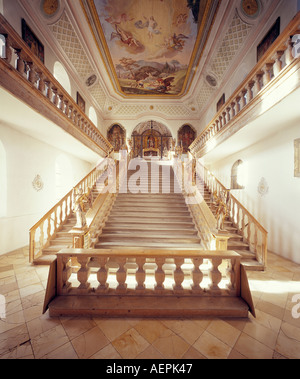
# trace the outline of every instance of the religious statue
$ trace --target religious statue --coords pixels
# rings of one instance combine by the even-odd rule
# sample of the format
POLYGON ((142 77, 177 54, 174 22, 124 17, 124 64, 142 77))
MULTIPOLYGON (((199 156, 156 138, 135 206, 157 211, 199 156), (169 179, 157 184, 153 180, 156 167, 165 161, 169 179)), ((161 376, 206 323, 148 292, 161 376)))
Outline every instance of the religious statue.
POLYGON ((87 211, 85 208, 85 204, 88 204, 91 208, 92 204, 92 193, 90 188, 89 187, 87 194, 83 193, 83 189, 81 188, 75 188, 73 189, 72 198, 73 206, 72 210, 76 215, 76 223, 75 228, 84 228, 86 225, 86 221, 85 212, 87 211))
POLYGON ((229 201, 228 191, 222 191, 220 192, 220 196, 217 195, 217 191, 215 191, 213 195, 213 197, 216 203, 217 207, 216 217, 217 221, 217 229, 220 230, 224 230, 224 223, 225 219, 228 214, 228 199, 229 201))

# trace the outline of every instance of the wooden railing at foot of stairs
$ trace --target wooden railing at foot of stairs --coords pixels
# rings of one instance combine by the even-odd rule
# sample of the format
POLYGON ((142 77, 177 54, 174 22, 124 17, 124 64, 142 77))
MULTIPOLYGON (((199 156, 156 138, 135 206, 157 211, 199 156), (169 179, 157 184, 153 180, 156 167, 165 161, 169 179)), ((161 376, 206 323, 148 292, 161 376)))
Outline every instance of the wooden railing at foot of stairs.
POLYGON ((197 160, 196 171, 198 176, 209 190, 211 194, 215 194, 216 196, 221 197, 223 192, 227 194, 227 215, 232 223, 238 230, 244 241, 248 243, 251 252, 255 254, 256 260, 260 265, 262 270, 265 270, 267 263, 267 243, 268 233, 265 229, 256 219, 231 193, 211 172, 198 161, 197 160))
POLYGON ((255 318, 255 310, 253 304, 246 272, 240 261, 241 256, 234 251, 202 251, 196 248, 178 250, 168 249, 145 249, 137 248, 107 249, 66 249, 59 252, 56 260, 51 263, 44 304, 43 313, 49 309, 50 316, 63 316, 86 315, 110 317, 183 317, 213 316, 224 317, 248 317, 249 310, 255 318))
POLYGON ((103 160, 100 165, 96 167, 85 177, 67 194, 38 221, 29 231, 29 261, 32 263, 41 256, 43 249, 49 246, 50 242, 55 236, 57 232, 61 230, 64 225, 73 212, 73 195, 74 191, 81 189, 83 194, 85 194, 96 184, 98 179, 104 174, 107 169, 107 160, 103 160))

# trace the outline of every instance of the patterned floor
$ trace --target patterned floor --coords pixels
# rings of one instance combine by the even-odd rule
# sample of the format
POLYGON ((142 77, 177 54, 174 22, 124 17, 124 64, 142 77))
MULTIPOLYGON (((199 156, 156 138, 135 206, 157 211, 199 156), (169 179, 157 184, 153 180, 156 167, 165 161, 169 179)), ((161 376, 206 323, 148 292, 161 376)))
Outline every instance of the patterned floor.
POLYGON ((257 314, 256 320, 250 314, 248 319, 228 319, 212 318, 167 320, 169 319, 112 319, 90 318, 50 318, 48 314, 41 314, 49 266, 33 266, 28 263, 28 249, 24 248, 0 257, 0 301, 5 295, 5 317, 0 322, 0 359, 52 359, 56 358, 81 359, 85 358, 102 359, 211 359, 219 358, 230 359, 236 358, 245 359, 286 359, 300 358, 300 318, 295 318, 300 312, 299 299, 297 303, 292 301, 295 294, 300 294, 300 266, 273 254, 269 253, 268 260, 268 268, 266 272, 249 272, 248 276, 257 314))

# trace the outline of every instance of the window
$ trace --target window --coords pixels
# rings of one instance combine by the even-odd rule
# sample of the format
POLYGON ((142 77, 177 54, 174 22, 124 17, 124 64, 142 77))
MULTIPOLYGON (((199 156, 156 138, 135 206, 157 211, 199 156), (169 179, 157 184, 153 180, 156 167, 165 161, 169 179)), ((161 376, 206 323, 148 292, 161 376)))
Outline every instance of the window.
POLYGON ((55 78, 70 95, 71 95, 71 85, 69 77, 66 70, 65 69, 61 63, 57 61, 54 65, 54 70, 53 74, 55 78))
POLYGON ((241 160, 237 160, 233 165, 231 171, 231 189, 244 189, 244 178, 243 165, 243 161, 241 160))
POLYGON ((300 138, 294 141, 294 176, 296 177, 300 177, 300 138))

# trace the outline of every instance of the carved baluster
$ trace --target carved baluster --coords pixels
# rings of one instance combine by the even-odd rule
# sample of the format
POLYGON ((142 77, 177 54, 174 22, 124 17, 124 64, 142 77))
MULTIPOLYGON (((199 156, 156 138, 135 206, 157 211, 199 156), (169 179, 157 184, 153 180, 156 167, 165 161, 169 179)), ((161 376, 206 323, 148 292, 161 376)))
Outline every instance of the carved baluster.
POLYGON ((155 291, 162 291, 164 290, 164 286, 163 284, 165 280, 165 273, 162 268, 165 262, 165 258, 156 258, 155 261, 157 265, 157 269, 155 273, 155 281, 156 279, 155 291))
POLYGON ((72 120, 74 125, 77 126, 77 111, 78 113, 77 109, 74 109, 73 114, 72 120))
POLYGON ((65 293, 69 291, 72 286, 72 284, 68 281, 71 276, 72 272, 71 262, 70 257, 64 257, 66 256, 62 257, 62 274, 61 272, 62 278, 61 289, 62 293, 65 293))
POLYGON ((243 89, 241 93, 242 104, 242 108, 243 108, 245 107, 247 103, 247 99, 246 97, 247 93, 247 89, 243 89))
POLYGON ((241 96, 238 95, 236 98, 236 114, 240 112, 241 108, 240 104, 241 96))
POLYGON ((288 65, 292 62, 294 58, 293 53, 293 44, 291 38, 285 43, 286 50, 285 51, 285 59, 286 65, 288 65))
POLYGON ((175 258, 175 262, 176 268, 174 272, 174 278, 175 284, 173 288, 174 292, 179 293, 180 293, 184 290, 182 284, 184 280, 184 273, 182 270, 181 266, 182 266, 184 262, 184 258, 175 258))
POLYGON ((64 112, 64 96, 61 94, 59 94, 58 97, 59 97, 59 101, 58 106, 61 111, 64 112))
POLYGON ((263 70, 263 85, 265 86, 270 82, 271 78, 270 70, 272 67, 273 66, 269 63, 268 63, 264 65, 263 70))
POLYGON ((38 87, 37 85, 37 87, 40 92, 44 95, 45 95, 45 89, 46 85, 45 87, 44 77, 42 72, 36 72, 37 76, 38 87))
POLYGON ((202 287, 201 289, 200 285, 203 279, 203 274, 201 270, 200 269, 200 264, 201 266, 203 262, 203 258, 193 258, 194 269, 193 270, 192 275, 193 281, 192 290, 195 292, 203 292, 202 287))
POLYGON ((226 276, 229 281, 229 282, 226 286, 227 290, 231 292, 231 291, 235 290, 236 285, 235 280, 236 276, 235 269, 236 259, 232 258, 228 260, 228 265, 226 271, 226 276))
POLYGON ((77 256, 77 260, 81 267, 77 273, 77 278, 80 283, 78 290, 83 291, 88 291, 90 287, 90 283, 88 281, 90 273, 90 269, 88 266, 89 260, 90 262, 90 257, 82 255, 77 256))
POLYGON ((27 66, 29 69, 28 75, 28 79, 30 83, 35 84, 36 82, 37 76, 34 65, 32 62, 27 62, 27 66))
POLYGON ((57 108, 58 104, 58 91, 56 87, 52 87, 53 96, 52 101, 52 102, 57 108))
POLYGON ((209 276, 211 280, 211 283, 209 287, 209 291, 213 293, 217 294, 220 292, 219 283, 221 282, 222 276, 222 275, 218 268, 219 266, 222 262, 222 258, 214 257, 216 258, 212 258, 212 267, 209 273, 209 276))
POLYGON ((71 104, 69 104, 68 111, 69 111, 67 115, 69 119, 73 120, 74 115, 73 112, 73 105, 71 104))
POLYGON ((146 273, 144 269, 144 265, 146 261, 146 258, 141 257, 137 257, 139 258, 136 258, 136 263, 138 266, 138 268, 135 275, 136 277, 137 285, 135 289, 137 291, 144 291, 145 289, 145 285, 146 273))
POLYGON ((219 116, 219 129, 221 130, 223 126, 223 117, 221 116, 219 116))
POLYGON ((247 103, 249 103, 253 98, 253 91, 254 81, 250 81, 247 86, 247 103))
POLYGON ((252 235, 251 230, 251 222, 249 218, 249 216, 247 216, 247 241, 250 246, 251 246, 251 235, 252 237, 251 233, 252 235))
POLYGON ((46 91, 46 96, 51 102, 52 96, 51 84, 49 80, 45 80, 45 84, 47 88, 46 91))
POLYGON ((44 245, 44 222, 42 222, 42 224, 40 226, 40 236, 39 241, 40 245, 40 249, 42 249, 44 245))
POLYGON ((108 268, 106 268, 106 264, 108 260, 108 258, 106 257, 100 257, 98 258, 97 259, 98 264, 99 262, 100 267, 97 273, 97 279, 99 283, 99 285, 97 289, 98 292, 105 292, 108 288, 107 277, 108 279, 108 268))
POLYGON ((253 241, 254 245, 254 251, 252 251, 256 254, 258 250, 257 247, 258 241, 257 228, 255 225, 254 238, 254 243, 253 241))
POLYGON ((227 114, 224 110, 224 112, 222 112, 223 125, 225 126, 227 122, 226 115, 227 114))
POLYGON ((231 104, 231 109, 232 113, 231 118, 234 118, 236 114, 236 108, 235 110, 236 104, 237 103, 233 102, 231 104))
POLYGON ((5 34, 3 34, 5 38, 5 46, 4 55, 2 59, 4 59, 9 63, 11 62, 12 56, 12 42, 10 38, 10 37, 5 34))
POLYGON ((15 53, 17 57, 16 66, 17 71, 23 75, 24 75, 25 71, 25 62, 24 62, 22 50, 18 48, 15 48, 15 53))
POLYGON ((227 116, 227 121, 228 123, 231 119, 231 114, 230 116, 231 108, 229 107, 226 108, 227 116))
POLYGON ((275 76, 277 76, 280 72, 282 69, 283 65, 281 59, 284 53, 284 51, 277 51, 274 57, 273 58, 275 62, 273 66, 274 77, 275 76))
POLYGON ((125 267, 124 267, 126 263, 126 258, 120 257, 117 260, 117 262, 119 266, 119 268, 116 274, 116 279, 118 283, 118 285, 116 289, 119 293, 125 293, 127 288, 126 280, 127 274, 125 267))
POLYGON ((69 101, 66 99, 64 99, 64 113, 68 118, 69 114, 69 101))
POLYGON ((51 215, 47 220, 47 239, 49 242, 51 235, 51 215))

